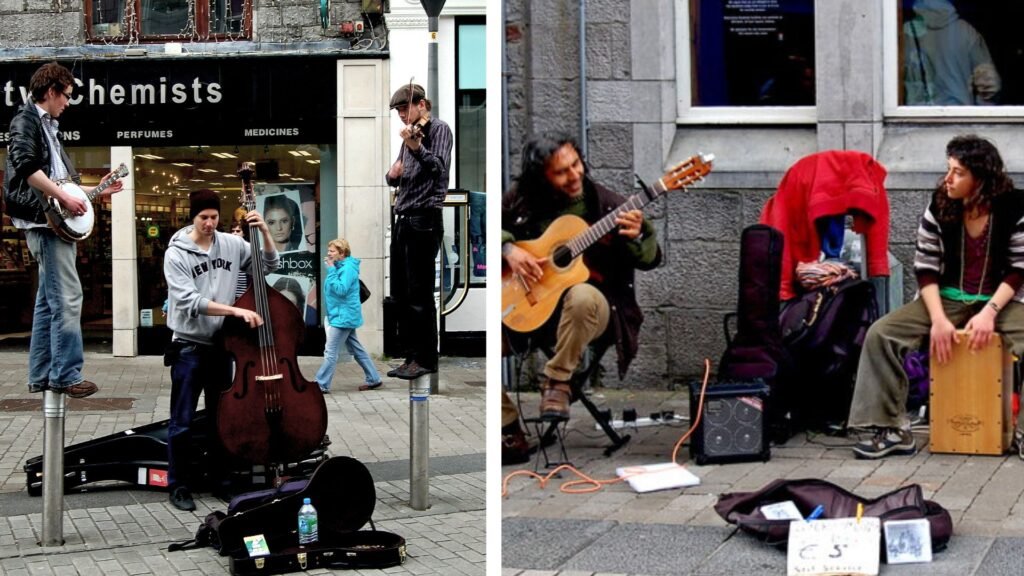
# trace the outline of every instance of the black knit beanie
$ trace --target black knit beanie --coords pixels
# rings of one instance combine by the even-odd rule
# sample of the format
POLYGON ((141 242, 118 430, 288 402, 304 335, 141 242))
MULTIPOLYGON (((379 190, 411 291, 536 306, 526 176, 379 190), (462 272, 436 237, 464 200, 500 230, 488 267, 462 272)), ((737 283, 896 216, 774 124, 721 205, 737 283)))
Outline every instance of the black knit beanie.
POLYGON ((190 203, 190 220, 194 220, 197 214, 204 210, 212 208, 220 212, 220 200, 216 193, 208 189, 201 189, 190 193, 189 197, 190 203))

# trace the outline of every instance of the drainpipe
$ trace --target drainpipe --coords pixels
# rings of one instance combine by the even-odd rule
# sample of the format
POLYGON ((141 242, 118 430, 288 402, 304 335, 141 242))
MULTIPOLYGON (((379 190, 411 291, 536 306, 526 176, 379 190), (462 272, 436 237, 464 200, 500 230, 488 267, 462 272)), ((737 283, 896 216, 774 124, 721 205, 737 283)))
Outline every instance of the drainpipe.
POLYGON ((508 118, 509 110, 507 55, 506 45, 507 41, 507 2, 502 2, 502 14, 501 29, 503 37, 501 41, 502 85, 501 123, 502 131, 502 194, 510 188, 510 149, 509 122, 508 118))
POLYGON ((585 159, 587 156, 587 148, 588 120, 587 105, 586 82, 586 15, 585 8, 586 0, 579 0, 579 66, 580 88, 580 139, 579 143, 581 151, 585 159))

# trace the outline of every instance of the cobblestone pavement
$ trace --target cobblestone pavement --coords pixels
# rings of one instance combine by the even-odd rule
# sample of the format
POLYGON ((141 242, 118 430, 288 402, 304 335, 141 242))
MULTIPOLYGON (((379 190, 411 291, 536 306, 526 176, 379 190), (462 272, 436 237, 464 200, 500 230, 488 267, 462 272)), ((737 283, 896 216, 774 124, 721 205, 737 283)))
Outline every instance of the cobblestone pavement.
MULTIPOLYGON (((409 386, 402 380, 386 379, 383 388, 368 392, 355 391, 363 376, 355 362, 339 363, 330 395, 326 396, 329 417, 330 455, 348 455, 365 463, 373 475, 378 499, 373 518, 378 528, 400 534, 408 541, 408 559, 404 565, 385 570, 389 574, 485 574, 484 359, 441 358, 440 393, 430 396, 430 509, 418 512, 409 508, 409 386)), ((60 575, 228 574, 228 560, 209 548, 167 553, 167 544, 191 538, 208 512, 226 509, 226 504, 208 494, 197 494, 197 511, 184 513, 169 505, 165 492, 132 489, 123 485, 67 494, 64 500, 63 547, 40 547, 42 499, 27 495, 23 465, 27 459, 43 453, 41 396, 26 392, 27 353, 19 351, 0 351, 0 574, 15 576, 60 575)), ((65 424, 65 445, 70 445, 168 418, 170 375, 159 357, 114 358, 108 353, 86 352, 84 376, 100 385, 100 392, 88 399, 70 402, 65 424)), ((306 377, 314 375, 321 358, 299 357, 299 364, 306 377)), ((338 574, 359 574, 367 572, 338 570, 338 574)), ((378 362, 381 373, 390 367, 378 362)), ((309 571, 326 575, 330 570, 309 571)))
MULTIPOLYGON (((587 494, 560 493, 559 484, 575 478, 566 472, 542 489, 535 480, 517 476, 509 480, 509 495, 502 500, 502 563, 504 576, 626 574, 786 574, 786 553, 764 545, 726 524, 712 509, 720 493, 755 490, 778 478, 823 478, 865 497, 873 497, 907 484, 920 483, 926 496, 948 509, 954 521, 954 535, 948 549, 935 555, 933 564, 882 566, 881 574, 978 575, 1024 574, 1020 550, 1024 549, 1024 462, 1016 454, 1003 457, 931 454, 928 449, 928 429, 915 430, 919 453, 908 457, 894 456, 875 461, 855 460, 849 446, 857 439, 800 434, 781 446, 773 446, 769 462, 696 466, 685 447, 677 459, 702 480, 699 486, 640 494, 621 482, 587 494)), ((681 423, 619 431, 633 435, 628 444, 608 458, 602 452, 608 441, 585 410, 574 403, 565 443, 570 462, 595 479, 614 479, 616 467, 670 462, 674 445, 686 429, 681 423)), ((598 404, 612 409, 614 418, 621 418, 622 408, 636 408, 640 417, 665 410, 688 416, 688 394, 681 392, 650 392, 602 390, 594 396, 598 404)), ((537 394, 523 394, 522 404, 525 415, 536 414, 537 394)), ((531 464, 503 467, 501 476, 535 466, 531 464)))

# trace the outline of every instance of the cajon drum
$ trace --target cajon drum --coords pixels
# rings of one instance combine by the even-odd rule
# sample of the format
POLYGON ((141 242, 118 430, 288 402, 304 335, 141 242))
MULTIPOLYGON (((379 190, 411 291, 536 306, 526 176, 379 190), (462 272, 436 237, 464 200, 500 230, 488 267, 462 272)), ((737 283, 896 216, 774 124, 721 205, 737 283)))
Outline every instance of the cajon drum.
POLYGON ((986 348, 973 353, 969 350, 967 334, 960 331, 960 344, 954 344, 951 361, 939 366, 933 357, 930 362, 930 452, 938 453, 1002 455, 1010 446, 1012 431, 1011 398, 1013 357, 997 333, 986 348))

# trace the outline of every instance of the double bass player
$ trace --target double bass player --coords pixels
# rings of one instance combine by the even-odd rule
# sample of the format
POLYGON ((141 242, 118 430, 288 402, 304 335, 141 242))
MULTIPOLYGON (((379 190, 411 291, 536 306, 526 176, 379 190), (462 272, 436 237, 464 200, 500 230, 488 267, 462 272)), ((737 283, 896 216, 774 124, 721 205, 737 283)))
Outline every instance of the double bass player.
MULTIPOLYGON (((164 364, 171 367, 172 386, 168 438, 168 485, 171 504, 184 511, 196 510, 189 486, 199 477, 193 463, 192 427, 200 393, 205 393, 210 454, 216 454, 218 447, 215 422, 220 391, 231 384, 231 363, 224 350, 214 344, 214 335, 221 329, 225 316, 237 317, 252 328, 263 325, 263 318, 255 311, 233 306, 238 274, 251 272, 253 256, 250 244, 242 237, 217 231, 220 215, 220 199, 212 190, 198 190, 189 194, 191 224, 174 233, 165 255, 164 272, 169 292, 167 324, 174 334, 164 364)), ((245 221, 260 230, 263 239, 261 257, 265 271, 273 271, 279 267, 280 260, 268 227, 259 213, 254 210, 245 214, 245 221)), ((216 456, 209 458, 215 469, 210 471, 213 480, 220 480, 223 459, 216 456)))

